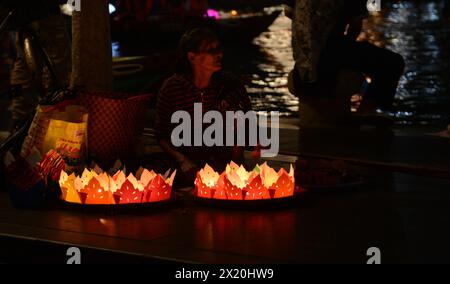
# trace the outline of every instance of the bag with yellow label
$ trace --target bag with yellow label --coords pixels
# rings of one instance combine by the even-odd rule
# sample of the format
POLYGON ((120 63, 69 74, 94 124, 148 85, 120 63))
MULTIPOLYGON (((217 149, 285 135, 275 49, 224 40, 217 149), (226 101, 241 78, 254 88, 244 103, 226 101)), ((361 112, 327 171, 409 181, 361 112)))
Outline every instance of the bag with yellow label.
POLYGON ((51 150, 56 150, 63 158, 66 163, 66 170, 71 172, 81 167, 87 152, 87 134, 88 114, 85 108, 74 104, 70 101, 66 101, 53 106, 39 106, 22 148, 21 156, 25 158, 29 156, 35 149, 43 156, 51 150))
POLYGON ((85 160, 87 148, 88 115, 86 110, 80 106, 70 105, 66 107, 64 112, 55 113, 50 120, 48 130, 45 137, 41 153, 47 153, 53 149, 62 156, 66 164, 66 170, 71 172, 80 168, 85 160))

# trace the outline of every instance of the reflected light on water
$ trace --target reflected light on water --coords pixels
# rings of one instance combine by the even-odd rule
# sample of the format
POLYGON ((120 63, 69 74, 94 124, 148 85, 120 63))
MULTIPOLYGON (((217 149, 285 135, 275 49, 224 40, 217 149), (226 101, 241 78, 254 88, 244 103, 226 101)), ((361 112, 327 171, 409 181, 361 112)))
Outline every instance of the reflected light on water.
POLYGON ((257 72, 252 75, 251 82, 248 83, 247 88, 252 97, 253 107, 258 111, 279 111, 281 115, 296 115, 298 111, 298 106, 299 102, 298 98, 291 94, 288 89, 288 73, 292 70, 294 63, 292 55, 291 36, 291 20, 282 14, 273 24, 268 31, 263 33, 254 40, 254 44, 258 47, 263 56, 257 66, 257 72))
POLYGON ((376 44, 387 48, 399 53, 405 58, 406 64, 405 73, 400 82, 396 98, 396 103, 391 115, 396 118, 398 124, 415 125, 446 124, 450 111, 450 98, 448 90, 449 77, 448 52, 447 38, 449 33, 449 24, 444 17, 445 1, 404 1, 400 2, 387 3, 386 9, 381 13, 373 15, 366 20, 364 33, 362 38, 376 44))
MULTIPOLYGON (((450 1, 443 0, 405 1, 385 1, 383 11, 371 14, 365 21, 364 31, 359 39, 369 41, 378 46, 387 48, 399 53, 405 58, 406 64, 405 74, 400 81, 395 104, 390 112, 400 125, 447 125, 450 114, 450 97, 448 87, 450 81, 449 58, 449 45, 448 41, 450 26, 450 18, 448 14, 450 10, 450 1)), ((255 39, 251 45, 239 42, 234 43, 237 47, 225 47, 225 57, 229 56, 224 63, 229 64, 227 69, 242 76, 252 100, 253 106, 256 111, 279 111, 283 116, 297 115, 299 107, 299 100, 288 91, 287 78, 294 65, 291 42, 291 21, 282 14, 268 30, 255 39)), ((127 54, 118 43, 113 43, 113 51, 114 57, 127 54)))
MULTIPOLYGON (((450 10, 450 4, 443 0, 435 1, 391 1, 385 4, 385 9, 381 12, 371 14, 365 22, 364 31, 360 39, 369 41, 378 46, 387 48, 399 53, 405 58, 406 64, 405 73, 400 82, 394 107, 389 113, 397 120, 397 124, 412 125, 432 125, 447 124, 450 113, 450 97, 448 86, 450 81, 449 62, 449 47, 447 43, 450 27, 449 22, 443 13, 450 10)), ((280 16, 267 32, 258 37, 254 42, 266 56, 257 64, 258 70, 253 76, 247 87, 253 99, 254 107, 258 110, 280 110, 285 115, 295 115, 298 110, 298 99, 289 93, 287 86, 287 76, 294 64, 292 57, 290 20, 284 16, 280 16)))

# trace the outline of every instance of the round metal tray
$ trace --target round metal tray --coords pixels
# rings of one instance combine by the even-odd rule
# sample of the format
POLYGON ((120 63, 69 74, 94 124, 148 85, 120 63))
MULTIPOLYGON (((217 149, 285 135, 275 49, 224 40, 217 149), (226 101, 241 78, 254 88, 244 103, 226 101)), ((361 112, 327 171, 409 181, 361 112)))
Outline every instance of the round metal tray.
POLYGON ((308 190, 304 189, 297 189, 293 196, 284 198, 269 199, 259 200, 225 200, 205 198, 194 196, 194 199, 197 204, 204 206, 237 210, 282 210, 291 208, 296 207, 308 196, 308 190))
POLYGON ((90 213, 117 214, 143 214, 162 211, 167 210, 174 208, 178 204, 179 200, 177 198, 173 198, 166 201, 159 202, 143 203, 127 204, 95 205, 72 203, 66 202, 61 200, 59 203, 59 209, 81 212, 90 213))

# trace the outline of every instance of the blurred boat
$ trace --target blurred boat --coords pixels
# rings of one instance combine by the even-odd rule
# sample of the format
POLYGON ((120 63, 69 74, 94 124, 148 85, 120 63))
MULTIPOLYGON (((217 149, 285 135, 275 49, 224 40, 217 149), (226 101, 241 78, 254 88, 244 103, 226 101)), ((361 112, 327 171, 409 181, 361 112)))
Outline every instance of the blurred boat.
POLYGON ((286 0, 208 0, 209 5, 214 8, 219 9, 233 9, 237 7, 242 8, 246 7, 250 7, 254 9, 261 9, 266 7, 270 7, 277 6, 284 4, 288 1, 286 0))
POLYGON ((112 20, 112 34, 113 40, 150 41, 157 43, 164 43, 178 41, 184 32, 192 28, 199 27, 206 27, 216 32, 223 41, 233 40, 234 41, 250 41, 269 28, 269 27, 281 13, 281 9, 263 9, 258 11, 242 12, 236 10, 226 11, 218 11, 209 9, 205 15, 199 16, 188 16, 184 17, 165 15, 150 16, 144 20, 139 20, 131 18, 120 19, 118 20, 115 16, 112 20))

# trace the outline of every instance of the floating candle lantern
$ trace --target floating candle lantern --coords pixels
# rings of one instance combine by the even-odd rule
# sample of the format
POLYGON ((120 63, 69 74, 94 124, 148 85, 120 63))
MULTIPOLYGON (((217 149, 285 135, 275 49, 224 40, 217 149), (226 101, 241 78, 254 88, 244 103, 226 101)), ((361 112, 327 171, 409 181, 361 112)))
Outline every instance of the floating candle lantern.
POLYGON ((261 166, 258 165, 253 171, 249 172, 243 167, 232 162, 227 167, 224 173, 220 174, 208 165, 198 173, 195 183, 196 189, 196 195, 201 198, 209 199, 230 200, 255 200, 274 199, 292 197, 294 194, 295 185, 294 170, 291 165, 289 174, 284 168, 277 172, 266 163, 261 166))
POLYGON ((69 175, 63 171, 60 178, 59 182, 62 192, 62 198, 65 202, 92 205, 136 204, 143 203, 148 203, 166 201, 171 199, 172 186, 176 175, 176 171, 170 175, 170 171, 163 176, 147 169, 140 169, 135 175, 131 174, 128 177, 124 171, 118 171, 112 177, 98 168, 95 170, 90 170, 86 169, 80 177, 73 174, 69 175))

